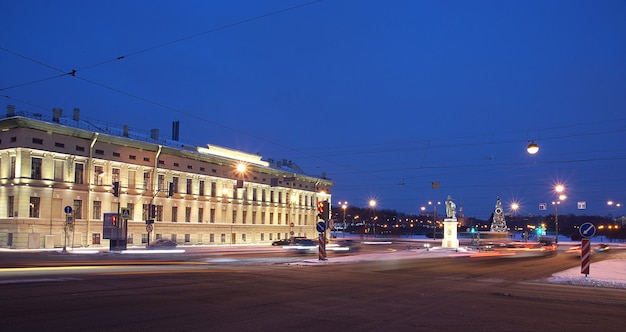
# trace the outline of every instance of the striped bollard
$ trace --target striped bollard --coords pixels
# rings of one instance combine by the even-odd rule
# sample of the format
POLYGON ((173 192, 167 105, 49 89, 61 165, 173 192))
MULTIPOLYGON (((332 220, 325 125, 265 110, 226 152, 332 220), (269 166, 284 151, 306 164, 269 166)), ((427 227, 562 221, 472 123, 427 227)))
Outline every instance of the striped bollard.
POLYGON ((319 233, 318 242, 318 252, 319 260, 326 260, 325 240, 325 238, 324 233, 319 233))
POLYGON ((588 238, 584 238, 582 239, 581 248, 581 274, 585 274, 585 276, 588 276, 589 272, 590 262, 590 239, 588 238))

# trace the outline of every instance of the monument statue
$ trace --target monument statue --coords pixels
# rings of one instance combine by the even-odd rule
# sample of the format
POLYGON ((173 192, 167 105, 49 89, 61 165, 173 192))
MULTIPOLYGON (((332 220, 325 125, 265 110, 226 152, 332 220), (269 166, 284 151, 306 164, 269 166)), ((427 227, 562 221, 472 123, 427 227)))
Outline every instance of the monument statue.
POLYGON ((446 212, 447 218, 455 219, 456 217, 456 205, 452 200, 451 196, 449 195, 446 202, 446 212))

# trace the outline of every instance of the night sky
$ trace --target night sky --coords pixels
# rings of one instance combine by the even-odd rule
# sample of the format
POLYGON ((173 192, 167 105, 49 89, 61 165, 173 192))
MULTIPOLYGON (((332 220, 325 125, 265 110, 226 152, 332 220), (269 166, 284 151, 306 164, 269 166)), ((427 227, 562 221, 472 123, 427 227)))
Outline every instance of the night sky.
POLYGON ((559 206, 559 214, 623 215, 622 208, 606 205, 608 200, 626 204, 626 2, 621 0, 591 1, 433 1, 331 0, 321 1, 253 0, 187 1, 2 1, 0 24, 0 96, 19 111, 46 113, 60 107, 69 118, 73 108, 81 108, 81 117, 123 125, 139 130, 159 129, 163 136, 171 135, 172 121, 180 121, 180 140, 197 145, 212 144, 258 154, 265 159, 292 160, 308 174, 333 179, 333 206, 340 200, 364 208, 370 199, 376 199, 378 208, 416 214, 430 200, 443 202, 450 194, 466 216, 486 219, 493 212, 498 195, 508 213, 512 202, 519 202, 521 215, 553 214, 554 185, 565 183, 567 199, 559 206), (529 155, 525 148, 532 140, 541 147, 537 155, 529 155), (548 211, 538 210, 539 203, 548 203, 548 211), (586 202, 586 210, 578 210, 578 202, 586 202))

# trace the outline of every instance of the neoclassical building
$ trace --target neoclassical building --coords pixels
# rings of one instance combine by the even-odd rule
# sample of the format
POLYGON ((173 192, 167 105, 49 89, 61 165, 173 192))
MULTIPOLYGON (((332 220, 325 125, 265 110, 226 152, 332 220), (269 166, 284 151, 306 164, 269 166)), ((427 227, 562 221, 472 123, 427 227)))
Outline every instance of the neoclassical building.
POLYGON ((151 130, 149 135, 138 134, 126 125, 117 127, 82 120, 77 108, 70 117, 64 117, 61 109, 54 109, 49 115, 16 111, 10 104, 5 117, 0 120, 0 248, 109 247, 109 241, 103 238, 103 220, 105 213, 124 211, 128 216, 127 246, 140 246, 159 238, 168 238, 182 245, 213 245, 267 244, 274 240, 294 236, 314 237, 316 233, 317 202, 331 199, 330 192, 333 182, 325 178, 307 175, 291 161, 262 160, 261 156, 215 146, 189 146, 178 141, 178 123, 173 123, 172 139, 161 139, 156 129, 151 130), (148 219, 154 219, 149 239, 146 224, 148 219), (119 185, 118 195, 113 194, 116 181, 119 185))

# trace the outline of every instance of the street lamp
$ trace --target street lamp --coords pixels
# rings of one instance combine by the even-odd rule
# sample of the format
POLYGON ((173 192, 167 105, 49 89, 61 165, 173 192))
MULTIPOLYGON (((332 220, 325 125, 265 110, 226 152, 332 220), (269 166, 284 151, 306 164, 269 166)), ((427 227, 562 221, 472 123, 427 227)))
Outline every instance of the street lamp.
POLYGON ((562 193, 566 190, 565 189, 564 185, 560 184, 556 184, 554 190, 558 195, 558 199, 557 201, 553 201, 552 204, 554 205, 555 211, 555 244, 559 245, 558 244, 558 232, 559 228, 558 223, 558 206, 561 202, 562 201, 566 199, 566 196, 562 193))
POLYGON ((527 152, 532 155, 536 154, 539 150, 539 146, 533 140, 527 147, 527 152))
POLYGON ((437 202, 435 205, 431 200, 430 202, 429 200, 428 205, 433 205, 433 240, 437 239, 436 238, 436 234, 437 218, 437 211, 436 206, 440 204, 441 204, 441 202, 437 202))
POLYGON ((374 239, 376 236, 376 218, 375 214, 376 200, 373 200, 373 199, 369 201, 369 206, 372 208, 373 212, 373 218, 372 216, 373 223, 373 227, 374 239))
POLYGON ((343 210, 343 228, 342 232, 344 235, 345 238, 346 220, 346 211, 348 202, 346 201, 343 202, 340 202, 342 210, 343 210))

